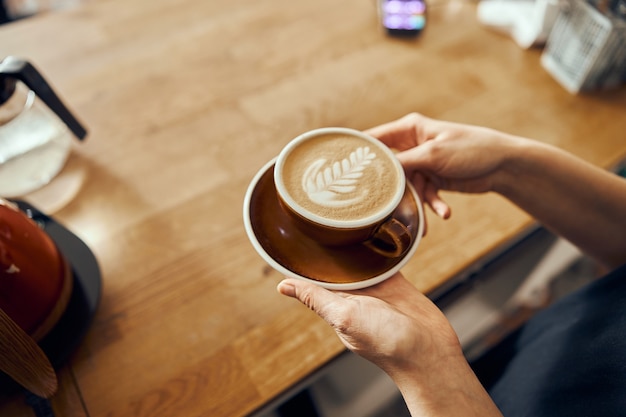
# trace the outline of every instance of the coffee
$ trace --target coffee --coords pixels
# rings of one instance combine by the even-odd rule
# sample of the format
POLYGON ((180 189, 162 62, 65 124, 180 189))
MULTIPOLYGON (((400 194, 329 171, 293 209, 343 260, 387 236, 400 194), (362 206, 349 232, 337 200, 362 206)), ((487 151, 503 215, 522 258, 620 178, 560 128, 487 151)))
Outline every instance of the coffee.
POLYGON ((403 174, 399 165, 384 144, 358 136, 345 133, 327 133, 314 136, 297 144, 285 157, 281 172, 283 184, 286 192, 297 205, 317 217, 336 222, 356 222, 375 217, 386 216, 398 203, 398 197, 402 195, 404 188, 403 174))

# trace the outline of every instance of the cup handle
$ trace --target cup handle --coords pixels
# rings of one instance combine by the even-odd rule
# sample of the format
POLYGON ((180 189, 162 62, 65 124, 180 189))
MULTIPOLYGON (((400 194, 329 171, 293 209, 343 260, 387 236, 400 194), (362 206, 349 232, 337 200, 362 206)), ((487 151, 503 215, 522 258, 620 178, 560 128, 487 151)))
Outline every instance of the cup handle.
POLYGON ((15 381, 36 395, 47 398, 54 394, 57 388, 57 380, 55 372, 46 355, 36 342, 19 327, 4 311, 0 308, 0 370, 7 374, 15 381))
POLYGON ((364 244, 374 251, 383 256, 391 258, 397 258, 403 256, 410 247, 413 240, 412 236, 406 225, 394 218, 390 218, 378 227, 374 235, 364 244))

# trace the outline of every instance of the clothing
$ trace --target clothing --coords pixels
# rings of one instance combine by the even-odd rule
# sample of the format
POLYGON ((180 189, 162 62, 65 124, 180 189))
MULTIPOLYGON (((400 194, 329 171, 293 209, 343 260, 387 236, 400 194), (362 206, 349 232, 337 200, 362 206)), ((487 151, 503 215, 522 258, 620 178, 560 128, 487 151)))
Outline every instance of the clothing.
POLYGON ((626 264, 606 276, 565 297, 532 318, 519 330, 473 365, 478 376, 505 417, 527 417, 626 416, 626 264))

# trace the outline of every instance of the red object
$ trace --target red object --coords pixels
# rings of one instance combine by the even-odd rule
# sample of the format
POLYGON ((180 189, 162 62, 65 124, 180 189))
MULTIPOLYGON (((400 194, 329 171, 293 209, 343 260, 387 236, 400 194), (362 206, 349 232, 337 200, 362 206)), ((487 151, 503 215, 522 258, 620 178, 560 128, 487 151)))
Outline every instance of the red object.
POLYGON ((50 237, 31 219, 9 202, 0 199, 0 308, 28 334, 36 340, 41 339, 56 323, 65 309, 71 290, 72 279, 68 264, 50 237))

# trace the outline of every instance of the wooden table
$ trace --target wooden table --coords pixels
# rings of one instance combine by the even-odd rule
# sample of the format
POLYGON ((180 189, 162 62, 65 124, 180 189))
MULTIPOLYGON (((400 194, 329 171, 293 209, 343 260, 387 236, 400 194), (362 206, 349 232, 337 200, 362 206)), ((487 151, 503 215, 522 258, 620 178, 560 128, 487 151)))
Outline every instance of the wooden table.
MULTIPOLYGON (((626 90, 579 96, 570 95, 540 67, 540 50, 521 50, 512 40, 481 27, 475 17, 475 4, 461 0, 432 0, 428 28, 416 42, 388 38, 378 26, 374 1, 212 0, 93 0, 73 10, 42 15, 0 27, 0 52, 27 57, 40 68, 91 131, 87 141, 76 146, 63 175, 81 179, 74 197, 47 211, 86 242, 99 259, 104 287, 100 307, 88 334, 68 365, 58 371, 62 388, 52 401, 58 416, 244 416, 254 411, 344 351, 330 328, 300 304, 275 292, 281 276, 267 267, 248 242, 241 218, 243 195, 252 176, 292 138, 310 128, 340 126, 364 129, 416 110, 438 118, 489 126, 553 143, 607 168, 626 154, 626 90)), ((533 222, 529 217, 498 196, 448 195, 455 213, 446 223, 429 215, 429 231, 404 273, 424 292, 434 291, 483 256, 509 241, 533 222)), ((0 416, 30 415, 21 398, 9 397, 1 401, 0 416)))

